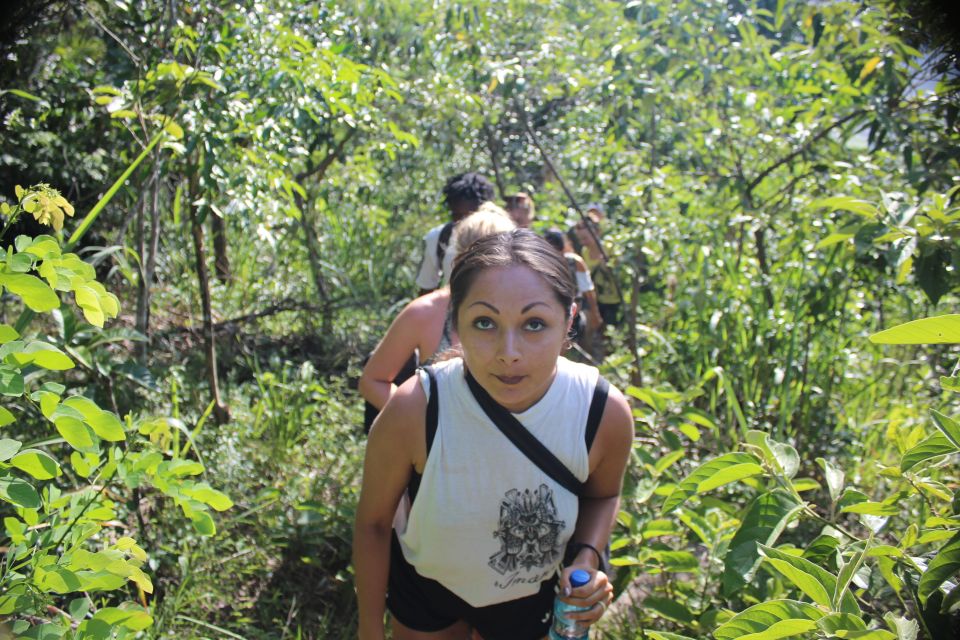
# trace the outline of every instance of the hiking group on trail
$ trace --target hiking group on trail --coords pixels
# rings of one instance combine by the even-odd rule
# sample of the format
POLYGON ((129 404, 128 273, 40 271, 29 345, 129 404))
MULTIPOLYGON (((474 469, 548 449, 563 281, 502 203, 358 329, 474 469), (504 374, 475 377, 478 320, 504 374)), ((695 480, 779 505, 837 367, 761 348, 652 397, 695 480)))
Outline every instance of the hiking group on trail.
POLYGON ((633 436, 633 418, 626 398, 589 363, 602 358, 603 326, 617 320, 614 299, 596 285, 608 268, 599 237, 603 208, 591 209, 581 223, 596 226, 566 234, 553 229, 543 237, 528 229, 536 221, 533 200, 526 192, 505 198, 505 209, 493 204, 494 187, 480 174, 468 173, 452 177, 442 189, 451 220, 428 230, 416 283, 422 293, 400 311, 366 363, 358 386, 367 403, 368 442, 353 538, 360 639, 385 638, 384 613, 390 611, 392 638, 541 639, 551 630, 555 597, 576 608, 564 622, 589 626, 601 618, 613 596, 605 562, 633 436), (585 584, 570 582, 573 570, 587 571, 585 584), (575 326, 580 350, 570 350, 575 326))

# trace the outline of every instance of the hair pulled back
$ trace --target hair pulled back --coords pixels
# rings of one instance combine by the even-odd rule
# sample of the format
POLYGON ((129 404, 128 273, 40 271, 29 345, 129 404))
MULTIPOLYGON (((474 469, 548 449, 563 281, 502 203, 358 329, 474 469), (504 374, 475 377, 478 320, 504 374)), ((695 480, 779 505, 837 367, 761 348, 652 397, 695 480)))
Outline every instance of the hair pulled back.
POLYGON ((456 257, 450 279, 450 312, 455 329, 459 310, 478 275, 489 269, 516 266, 526 266, 543 278, 564 310, 565 317, 569 318, 572 304, 576 295, 576 287, 565 258, 541 237, 527 229, 520 228, 483 237, 472 244, 456 257))

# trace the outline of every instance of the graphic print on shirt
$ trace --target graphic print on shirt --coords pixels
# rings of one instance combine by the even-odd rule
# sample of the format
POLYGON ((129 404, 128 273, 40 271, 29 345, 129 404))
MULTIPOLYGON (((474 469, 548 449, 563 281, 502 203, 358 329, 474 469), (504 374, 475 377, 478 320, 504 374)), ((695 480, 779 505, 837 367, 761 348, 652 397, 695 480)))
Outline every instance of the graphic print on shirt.
POLYGON ((558 538, 565 525, 559 518, 552 491, 546 484, 541 484, 536 491, 512 489, 507 491, 500 505, 499 527, 492 535, 500 541, 501 549, 490 557, 489 566, 502 575, 522 568, 528 571, 536 567, 551 567, 560 559, 562 551, 558 538))

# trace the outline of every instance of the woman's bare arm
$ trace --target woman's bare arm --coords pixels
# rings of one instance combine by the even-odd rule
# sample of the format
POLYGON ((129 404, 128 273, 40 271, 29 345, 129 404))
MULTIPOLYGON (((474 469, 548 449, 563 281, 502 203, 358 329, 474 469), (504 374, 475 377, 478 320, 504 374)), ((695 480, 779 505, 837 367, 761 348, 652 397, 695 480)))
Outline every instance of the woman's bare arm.
POLYGON ((426 397, 420 385, 419 376, 414 376, 400 386, 373 424, 367 444, 362 485, 356 515, 353 540, 353 557, 359 613, 359 637, 363 640, 382 640, 384 636, 383 623, 389 566, 391 533, 394 516, 413 469, 422 469, 426 454, 425 427, 426 397))

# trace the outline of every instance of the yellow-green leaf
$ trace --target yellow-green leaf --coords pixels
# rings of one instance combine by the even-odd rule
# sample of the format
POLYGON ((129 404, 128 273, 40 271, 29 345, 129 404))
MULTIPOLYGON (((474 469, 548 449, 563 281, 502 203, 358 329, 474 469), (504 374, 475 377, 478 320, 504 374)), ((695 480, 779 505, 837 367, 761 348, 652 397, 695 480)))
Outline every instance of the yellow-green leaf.
POLYGON ((10 460, 10 464, 27 473, 36 479, 41 480, 50 479, 56 477, 60 474, 60 470, 59 463, 51 456, 45 452, 37 449, 27 449, 21 451, 10 460))
POLYGON ((882 60, 880 56, 875 56, 866 62, 861 71, 859 75, 859 81, 862 81, 875 70, 882 60))

